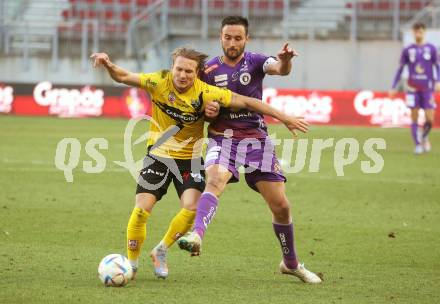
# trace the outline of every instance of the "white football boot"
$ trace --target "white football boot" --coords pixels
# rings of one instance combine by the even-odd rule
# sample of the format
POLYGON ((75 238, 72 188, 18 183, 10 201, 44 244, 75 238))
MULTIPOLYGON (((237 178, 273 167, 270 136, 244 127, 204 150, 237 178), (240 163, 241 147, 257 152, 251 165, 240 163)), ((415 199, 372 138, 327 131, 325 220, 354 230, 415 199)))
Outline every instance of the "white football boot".
POLYGON ((289 269, 285 264, 283 260, 282 260, 279 266, 280 270, 281 273, 295 276, 305 283, 318 284, 322 282, 321 278, 319 276, 312 272, 308 270, 304 267, 304 264, 298 264, 298 265, 296 269, 289 269))
POLYGON ((168 276, 167 255, 167 249, 165 245, 160 242, 157 246, 153 248, 150 254, 150 256, 152 259, 154 267, 154 273, 157 278, 166 279, 168 276))
POLYGON ((419 145, 416 145, 414 150, 414 154, 419 155, 423 153, 424 151, 424 149, 422 145, 418 144, 419 145))
POLYGON ((422 144, 424 152, 430 152, 431 150, 431 144, 428 138, 429 137, 426 137, 422 139, 422 144))
POLYGON ((191 256, 199 256, 201 251, 201 244, 202 242, 200 237, 199 234, 194 231, 188 233, 182 237, 177 241, 179 248, 190 252, 191 256))

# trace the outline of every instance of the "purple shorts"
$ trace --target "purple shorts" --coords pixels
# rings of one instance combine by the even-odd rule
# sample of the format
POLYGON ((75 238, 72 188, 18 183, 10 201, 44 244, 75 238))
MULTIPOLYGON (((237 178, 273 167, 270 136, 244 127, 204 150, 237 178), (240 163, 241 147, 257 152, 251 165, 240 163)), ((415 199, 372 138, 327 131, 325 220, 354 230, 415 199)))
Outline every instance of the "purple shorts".
POLYGON ((416 91, 414 92, 407 92, 406 95, 406 104, 409 108, 414 109, 412 108, 431 109, 435 109, 436 105, 432 91, 416 91))
POLYGON ((236 138, 226 138, 222 136, 211 136, 209 141, 205 159, 205 168, 215 164, 219 164, 228 169, 233 175, 229 182, 239 182, 239 167, 243 166, 245 170, 245 178, 249 187, 258 192, 255 184, 259 181, 286 182, 286 179, 282 172, 281 167, 275 154, 273 142, 268 137, 263 139, 249 138, 238 139, 236 138))

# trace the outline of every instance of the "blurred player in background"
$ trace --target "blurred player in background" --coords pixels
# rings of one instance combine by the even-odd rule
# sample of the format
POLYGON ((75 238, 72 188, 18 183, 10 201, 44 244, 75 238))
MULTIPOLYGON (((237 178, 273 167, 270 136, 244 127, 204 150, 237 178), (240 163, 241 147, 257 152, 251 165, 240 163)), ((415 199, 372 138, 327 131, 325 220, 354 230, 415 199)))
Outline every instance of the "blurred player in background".
POLYGON ((209 85, 198 79, 198 72, 203 68, 206 55, 189 48, 177 48, 172 55, 172 71, 165 70, 147 74, 140 74, 129 72, 111 62, 107 54, 103 53, 93 54, 94 66, 102 65, 115 81, 146 90, 150 93, 153 105, 150 127, 150 136, 147 143, 147 154, 138 181, 135 204, 127 226, 127 255, 135 273, 137 273, 140 250, 146 238, 146 224, 154 206, 166 193, 172 180, 178 194, 182 208, 170 223, 168 230, 162 240, 150 253, 154 266, 155 275, 160 278, 168 277, 167 250, 178 238, 186 233, 193 225, 197 202, 205 186, 203 175, 203 168, 194 168, 192 164, 202 164, 201 156, 204 122, 204 115, 211 117, 217 115, 219 106, 241 109, 245 108, 275 117, 284 123, 289 130, 299 129, 307 132, 307 124, 302 120, 290 117, 257 99, 239 95, 228 90, 209 85))
MULTIPOLYGON (((207 178, 207 185, 200 198, 193 231, 178 241, 179 246, 193 255, 199 255, 202 240, 208 225, 212 219, 217 209, 218 199, 224 190, 228 182, 237 182, 239 178, 239 166, 252 167, 253 162, 261 165, 252 172, 245 173, 245 178, 249 187, 260 193, 268 205, 273 215, 272 219, 274 232, 280 243, 283 258, 279 266, 282 273, 293 275, 308 283, 321 283, 320 278, 300 264, 295 252, 294 239, 294 231, 289 201, 285 193, 285 183, 286 179, 282 172, 274 151, 274 146, 269 138, 263 116, 250 110, 234 111, 222 108, 219 116, 208 128, 210 140, 207 150, 205 167, 207 178), (228 162, 223 163, 222 142, 228 138, 232 138, 232 146, 228 162), (258 140, 259 148, 252 147, 243 152, 239 151, 241 140, 250 138, 258 140), (262 170, 263 163, 268 155, 270 170, 262 170), (244 157, 243 161, 237 160, 244 157)), ((265 75, 288 75, 292 67, 291 59, 298 54, 294 50, 289 48, 287 43, 283 46, 277 58, 245 51, 246 44, 249 40, 248 27, 248 20, 240 16, 230 16, 223 19, 221 27, 221 41, 224 54, 212 59, 207 63, 202 79, 212 85, 227 88, 234 92, 259 99, 262 99, 262 86, 265 75)))
POLYGON ((400 60, 400 65, 395 76, 389 95, 392 97, 396 95, 396 88, 401 78, 404 67, 408 66, 409 75, 406 92, 406 101, 407 105, 411 110, 411 132, 415 147, 414 153, 419 154, 431 151, 431 145, 428 136, 432 127, 434 119, 436 105, 433 94, 435 90, 439 91, 439 82, 440 72, 436 47, 429 43, 425 43, 426 26, 422 23, 415 23, 412 28, 415 40, 415 43, 405 48, 402 52, 400 60), (420 135, 418 128, 418 119, 419 109, 424 109, 426 120, 420 135))

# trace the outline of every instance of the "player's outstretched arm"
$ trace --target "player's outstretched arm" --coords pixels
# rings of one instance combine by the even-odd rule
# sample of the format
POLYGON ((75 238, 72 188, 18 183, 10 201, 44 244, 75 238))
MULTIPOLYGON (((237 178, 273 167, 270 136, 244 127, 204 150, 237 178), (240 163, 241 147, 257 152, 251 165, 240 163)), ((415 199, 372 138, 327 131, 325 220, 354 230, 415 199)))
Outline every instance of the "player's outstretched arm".
POLYGON ((140 87, 141 85, 140 78, 140 74, 130 72, 118 66, 110 61, 109 56, 105 53, 93 53, 90 57, 93 61, 93 65, 95 68, 101 66, 101 65, 106 68, 108 72, 112 79, 119 83, 123 83, 130 86, 140 87))
POLYGON ((286 125, 287 128, 296 136, 295 130, 298 130, 304 133, 308 132, 308 123, 301 117, 296 117, 290 116, 263 102, 257 99, 233 93, 232 92, 231 108, 241 109, 245 108, 259 113, 264 115, 268 115, 279 120, 286 125))
POLYGON ((287 42, 286 42, 280 51, 277 56, 278 60, 266 66, 265 69, 266 73, 270 75, 282 75, 284 76, 290 74, 292 67, 292 59, 297 56, 298 56, 298 54, 293 48, 289 48, 287 42))

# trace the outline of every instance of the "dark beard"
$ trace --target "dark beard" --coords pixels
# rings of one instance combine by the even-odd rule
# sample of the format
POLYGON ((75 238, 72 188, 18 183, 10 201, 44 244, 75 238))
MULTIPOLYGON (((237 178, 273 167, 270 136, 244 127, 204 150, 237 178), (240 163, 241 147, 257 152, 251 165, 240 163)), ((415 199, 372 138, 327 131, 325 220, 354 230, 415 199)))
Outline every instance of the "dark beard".
POLYGON ((229 60, 233 61, 240 57, 243 53, 244 52, 244 48, 240 49, 237 50, 237 55, 233 56, 230 56, 227 51, 227 49, 223 48, 224 54, 224 56, 228 58, 229 60))

